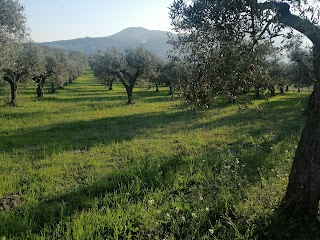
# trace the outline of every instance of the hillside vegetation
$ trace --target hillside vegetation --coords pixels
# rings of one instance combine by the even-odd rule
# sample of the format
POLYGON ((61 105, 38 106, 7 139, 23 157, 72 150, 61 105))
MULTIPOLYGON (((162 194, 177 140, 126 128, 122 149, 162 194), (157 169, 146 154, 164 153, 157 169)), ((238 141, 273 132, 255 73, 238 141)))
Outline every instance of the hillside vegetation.
MULTIPOLYGON (((284 193, 293 157, 304 120, 303 112, 306 102, 307 93, 290 92, 273 97, 267 103, 263 100, 256 101, 248 110, 239 111, 238 105, 228 105, 226 99, 217 99, 217 108, 194 112, 188 111, 170 96, 167 88, 162 87, 158 93, 151 89, 137 87, 135 94, 136 105, 125 105, 126 99, 125 89, 119 83, 115 83, 113 91, 109 91, 88 71, 72 84, 52 95, 47 94, 39 101, 35 96, 33 85, 20 88, 18 108, 10 108, 0 104, 0 239, 303 239, 315 239, 320 236, 317 227, 299 220, 284 220, 277 208, 284 193)), ((1 96, 3 103, 7 95, 2 87, 1 96)))
POLYGON ((49 42, 39 43, 40 45, 45 46, 57 48, 61 48, 70 51, 80 51, 87 55, 93 54, 99 51, 105 51, 110 48, 114 48, 120 51, 122 51, 127 48, 134 48, 142 46, 148 50, 153 52, 157 54, 160 58, 166 58, 168 53, 173 47, 168 43, 168 32, 156 30, 150 30, 140 27, 130 27, 132 28, 127 28, 117 33, 110 36, 105 37, 101 37, 91 38, 89 37, 69 40, 65 40, 49 42))

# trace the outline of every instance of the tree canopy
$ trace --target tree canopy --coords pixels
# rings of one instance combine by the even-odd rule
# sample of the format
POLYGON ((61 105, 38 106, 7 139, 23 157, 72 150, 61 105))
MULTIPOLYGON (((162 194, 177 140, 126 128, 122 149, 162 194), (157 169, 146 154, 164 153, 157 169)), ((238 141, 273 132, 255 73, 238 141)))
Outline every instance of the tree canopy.
POLYGON ((150 78, 157 73, 157 57, 151 52, 141 47, 133 49, 125 49, 124 52, 120 52, 114 49, 110 49, 103 53, 99 53, 91 58, 91 65, 97 77, 98 77, 106 81, 110 78, 111 79, 118 78, 125 88, 128 96, 128 104, 133 103, 133 89, 138 78, 150 78))
MULTIPOLYGON (((283 35, 282 30, 287 27, 297 30, 313 43, 313 66, 314 90, 310 97, 308 105, 308 114, 303 132, 295 155, 287 189, 282 208, 290 215, 309 216, 316 217, 320 196, 320 179, 319 174, 320 168, 319 151, 320 138, 318 132, 320 128, 320 45, 319 11, 318 1, 262 1, 252 0, 248 1, 238 0, 223 1, 217 0, 195 0, 191 1, 175 0, 170 9, 172 24, 179 34, 178 38, 172 41, 175 46, 175 50, 184 58, 194 64, 198 65, 201 72, 199 79, 203 78, 203 82, 208 82, 211 74, 206 73, 216 72, 222 65, 222 70, 212 77, 222 86, 231 79, 231 83, 236 84, 245 79, 235 67, 244 64, 240 67, 252 81, 253 85, 258 85, 252 80, 259 79, 263 76, 263 61, 257 61, 262 59, 256 48, 262 43, 272 42, 275 36, 283 35), (213 61, 215 54, 219 54, 217 60, 213 61), (229 53, 229 58, 224 57, 229 53)), ((290 37, 291 33, 286 35, 290 37)))
POLYGON ((26 29, 25 22, 26 24, 26 19, 23 13, 24 9, 22 5, 18 1, 14 0, 0 0, 0 70, 5 66, 11 63, 12 56, 15 54, 15 44, 26 38, 26 29))

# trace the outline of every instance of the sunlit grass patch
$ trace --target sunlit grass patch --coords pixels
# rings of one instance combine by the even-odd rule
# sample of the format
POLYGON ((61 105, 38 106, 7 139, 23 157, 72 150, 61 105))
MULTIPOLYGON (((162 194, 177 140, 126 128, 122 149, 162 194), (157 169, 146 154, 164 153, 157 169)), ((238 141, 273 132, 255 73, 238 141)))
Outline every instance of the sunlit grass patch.
POLYGON ((72 84, 52 95, 48 94, 40 101, 34 97, 33 86, 28 85, 20 90, 18 108, 0 107, 0 167, 0 235, 10 239, 160 239, 266 239, 270 236, 288 237, 314 236, 313 228, 306 227, 297 234, 287 231, 279 232, 280 227, 273 229, 275 222, 280 226, 303 226, 294 221, 285 223, 277 209, 285 190, 290 167, 304 119, 303 113, 307 94, 291 92, 271 98, 269 102, 257 101, 247 111, 239 111, 238 105, 225 105, 204 111, 190 112, 171 99, 166 88, 161 86, 159 94, 150 89, 135 87, 134 94, 136 104, 128 106, 124 89, 118 82, 114 86, 114 91, 109 91, 88 72, 72 84))

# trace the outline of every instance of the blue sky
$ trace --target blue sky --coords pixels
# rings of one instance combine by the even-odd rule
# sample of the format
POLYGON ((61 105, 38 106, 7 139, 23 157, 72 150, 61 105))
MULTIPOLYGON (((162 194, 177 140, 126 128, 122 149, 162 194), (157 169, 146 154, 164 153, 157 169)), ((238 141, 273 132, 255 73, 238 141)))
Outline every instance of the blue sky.
POLYGON ((27 26, 30 30, 32 39, 37 42, 71 39, 85 37, 101 37, 110 35, 118 32, 127 27, 144 27, 151 30, 164 30, 169 31, 171 27, 168 7, 174 0, 20 0, 20 3, 25 6, 25 14, 27 18, 27 26))

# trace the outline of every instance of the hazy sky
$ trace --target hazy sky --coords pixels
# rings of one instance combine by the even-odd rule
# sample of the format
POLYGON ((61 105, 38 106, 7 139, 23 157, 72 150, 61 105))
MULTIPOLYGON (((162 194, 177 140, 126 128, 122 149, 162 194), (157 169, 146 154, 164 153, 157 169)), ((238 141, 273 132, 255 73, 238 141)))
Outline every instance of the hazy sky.
POLYGON ((20 3, 25 6, 25 14, 27 18, 27 26, 30 30, 32 39, 37 42, 71 39, 85 37, 101 37, 110 35, 118 32, 127 27, 144 27, 151 30, 170 30, 170 20, 168 12, 168 7, 174 0, 20 0, 20 3))

